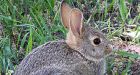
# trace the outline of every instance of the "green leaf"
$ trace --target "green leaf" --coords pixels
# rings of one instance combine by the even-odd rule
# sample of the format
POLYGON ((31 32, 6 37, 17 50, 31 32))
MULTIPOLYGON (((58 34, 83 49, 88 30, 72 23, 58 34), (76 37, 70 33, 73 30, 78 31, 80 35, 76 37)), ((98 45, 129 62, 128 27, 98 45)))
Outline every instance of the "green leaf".
POLYGON ((128 10, 126 5, 125 0, 119 0, 119 11, 123 22, 125 22, 127 16, 128 10))
POLYGON ((30 25, 30 34, 27 47, 26 50, 26 54, 27 54, 32 50, 32 46, 33 42, 32 37, 33 36, 32 33, 33 35, 32 28, 30 25))
POLYGON ((116 52, 117 53, 120 55, 124 57, 128 57, 136 59, 134 58, 140 58, 140 55, 138 54, 134 54, 121 50, 116 52))
POLYGON ((23 47, 25 43, 27 37, 29 33, 26 33, 21 42, 20 47, 23 47))

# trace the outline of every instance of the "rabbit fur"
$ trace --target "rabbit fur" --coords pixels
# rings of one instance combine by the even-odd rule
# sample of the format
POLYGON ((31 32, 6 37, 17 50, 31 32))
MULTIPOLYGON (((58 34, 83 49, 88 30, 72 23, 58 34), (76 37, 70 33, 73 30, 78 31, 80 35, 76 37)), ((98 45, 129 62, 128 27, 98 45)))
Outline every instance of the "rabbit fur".
POLYGON ((110 43, 106 38, 100 31, 96 30, 88 25, 83 25, 83 14, 79 9, 75 8, 71 8, 68 4, 63 1, 62 0, 61 7, 61 17, 63 25, 67 28, 68 31, 66 40, 51 41, 36 48, 30 53, 26 56, 18 66, 14 74, 15 75, 104 75, 104 74, 106 70, 106 62, 105 58, 111 53, 112 49, 110 46, 110 43))

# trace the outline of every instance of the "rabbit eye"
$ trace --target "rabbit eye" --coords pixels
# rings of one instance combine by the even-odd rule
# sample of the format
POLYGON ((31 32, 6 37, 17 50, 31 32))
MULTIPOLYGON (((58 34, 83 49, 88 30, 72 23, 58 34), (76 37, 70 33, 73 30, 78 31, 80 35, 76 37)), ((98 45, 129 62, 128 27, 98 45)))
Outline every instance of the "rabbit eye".
POLYGON ((101 42, 100 38, 95 38, 93 41, 93 42, 95 45, 99 45, 101 42))

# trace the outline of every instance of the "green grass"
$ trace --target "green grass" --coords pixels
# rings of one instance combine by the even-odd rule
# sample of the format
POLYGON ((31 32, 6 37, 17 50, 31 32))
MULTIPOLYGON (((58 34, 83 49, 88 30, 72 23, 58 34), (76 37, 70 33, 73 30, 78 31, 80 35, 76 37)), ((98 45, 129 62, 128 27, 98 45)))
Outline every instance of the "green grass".
MULTIPOLYGON (((48 41, 65 38, 66 34, 66 31, 62 24, 60 20, 60 0, 10 0, 1 0, 0 3, 0 23, 3 27, 4 28, 2 33, 3 33, 0 38, 0 74, 6 74, 10 75, 12 72, 20 62, 28 53, 32 51, 32 49, 48 41)), ((131 24, 135 24, 140 25, 138 22, 140 19, 140 14, 139 14, 134 18, 129 18, 130 14, 130 9, 126 4, 126 0, 105 0, 104 3, 100 0, 93 0, 93 2, 90 2, 86 0, 81 1, 81 0, 74 1, 68 0, 67 2, 72 5, 74 5, 79 8, 83 11, 83 5, 87 6, 87 10, 92 14, 84 14, 88 16, 85 18, 85 22, 89 23, 93 20, 103 22, 102 25, 103 26, 107 27, 108 31, 108 37, 111 38, 116 35, 120 35, 125 27, 124 25, 128 23, 131 24), (119 28, 114 30, 112 33, 111 29, 114 24, 111 18, 114 15, 109 16, 109 12, 114 12, 117 14, 116 19, 119 23, 119 28), (117 7, 118 9, 119 10, 115 11, 114 11, 117 7), (77 6, 74 4, 77 3, 77 6)), ((93 23, 96 25, 98 30, 98 26, 97 22, 93 23)), ((130 4, 133 0, 129 0, 130 4)), ((135 39, 138 40, 140 39, 135 39)))

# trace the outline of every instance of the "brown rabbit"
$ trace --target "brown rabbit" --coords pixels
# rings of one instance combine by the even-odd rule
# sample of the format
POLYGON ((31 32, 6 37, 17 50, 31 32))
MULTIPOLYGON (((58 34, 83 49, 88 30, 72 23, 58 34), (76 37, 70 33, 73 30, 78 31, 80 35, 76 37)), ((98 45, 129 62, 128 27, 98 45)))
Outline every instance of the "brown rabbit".
POLYGON ((102 75, 105 73, 106 67, 106 63, 105 59, 112 50, 111 46, 110 48, 110 43, 101 32, 96 30, 88 25, 83 25, 83 14, 80 10, 76 8, 72 8, 67 4, 63 1, 61 4, 61 16, 62 22, 64 25, 68 30, 67 36, 66 40, 62 40, 49 42, 34 49, 33 50, 29 55, 27 55, 19 65, 17 68, 17 69, 14 74, 15 75, 102 75))

